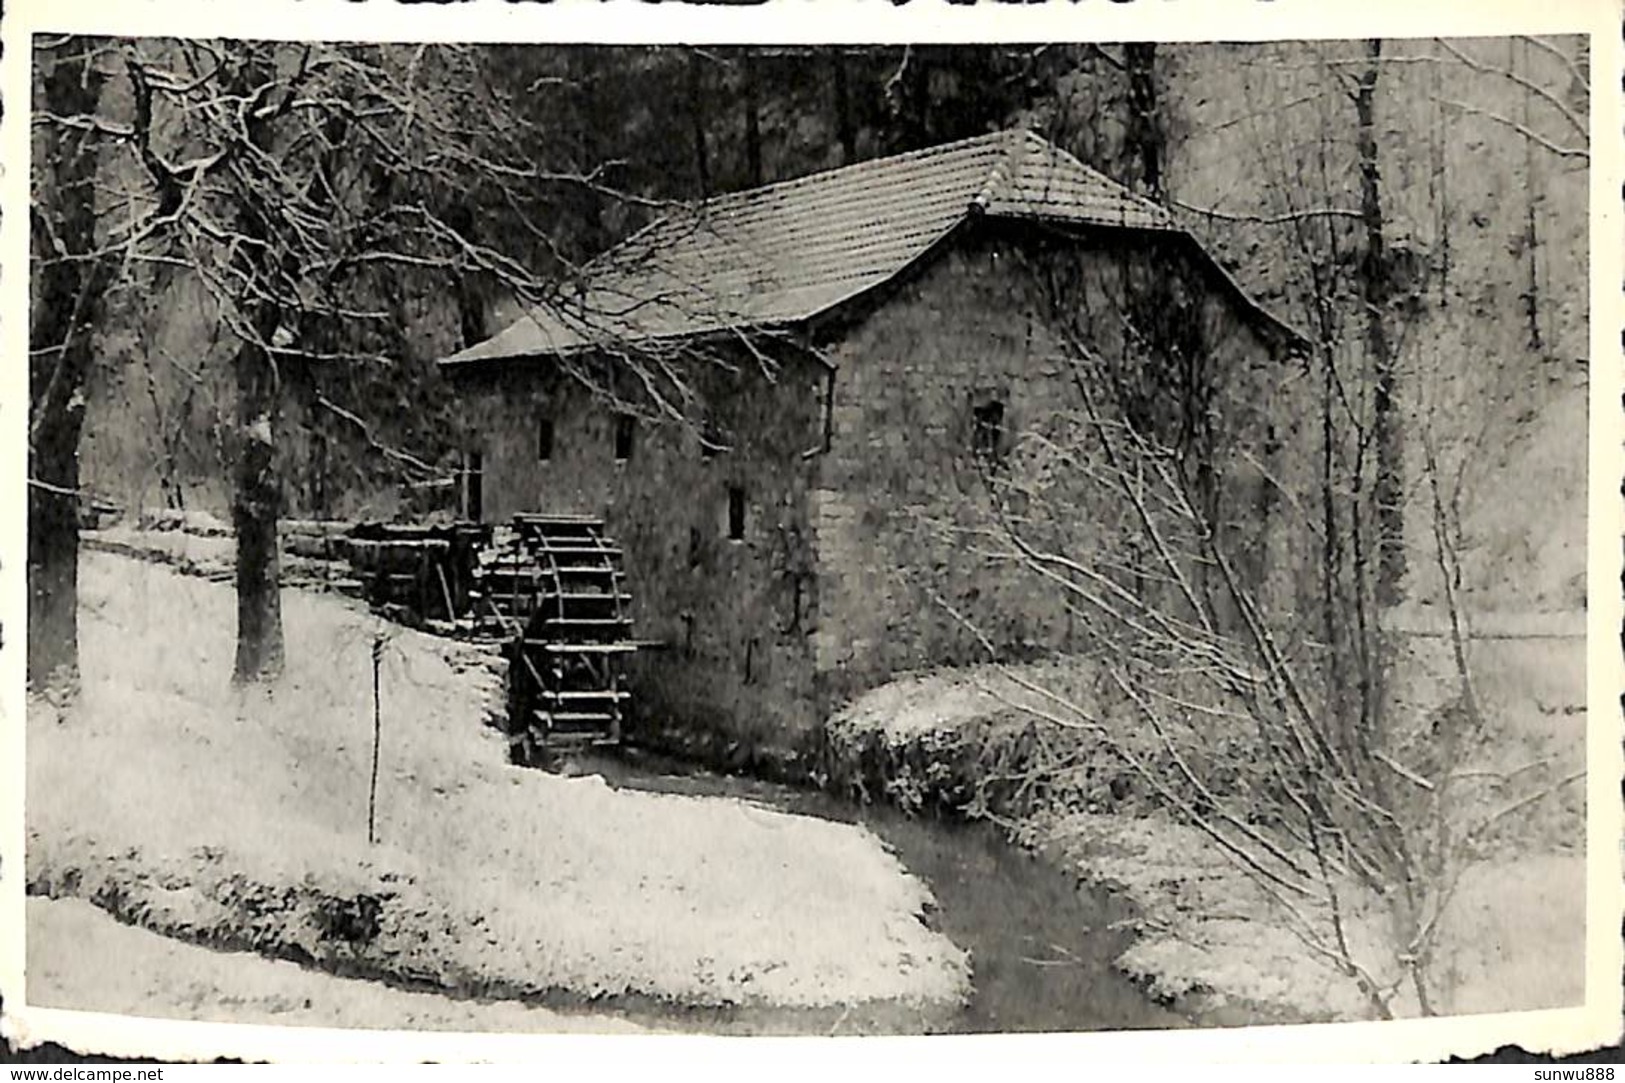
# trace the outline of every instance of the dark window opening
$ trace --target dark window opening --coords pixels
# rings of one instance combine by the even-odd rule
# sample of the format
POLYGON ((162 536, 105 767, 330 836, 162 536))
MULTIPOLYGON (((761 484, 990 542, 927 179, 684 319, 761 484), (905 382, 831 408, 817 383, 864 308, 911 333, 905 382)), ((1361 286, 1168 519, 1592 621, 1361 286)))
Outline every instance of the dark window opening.
POLYGON ((466 520, 477 523, 483 522, 483 456, 480 450, 469 450, 466 454, 463 479, 463 494, 464 512, 466 520))
POLYGON ((833 409, 835 389, 835 370, 831 368, 826 375, 822 406, 823 411, 822 424, 822 450, 827 453, 832 449, 833 423, 833 409))
POLYGON ((743 540, 745 532, 745 496, 743 488, 738 486, 730 486, 728 490, 728 539, 733 540, 743 540))
POLYGON ((997 463, 1002 455, 1004 428, 1004 402, 995 400, 973 407, 972 451, 980 459, 988 463, 997 463))
POLYGON ((715 420, 711 418, 707 418, 702 428, 700 436, 701 455, 703 459, 708 460, 713 459, 719 453, 728 449, 723 432, 715 420))
POLYGON ((799 632, 802 626, 804 599, 804 575, 792 573, 791 578, 792 597, 791 602, 791 612, 788 626, 782 629, 783 634, 789 635, 799 632))
POLYGON ((616 460, 621 461, 629 460, 632 456, 636 418, 629 414, 619 414, 616 419, 614 439, 614 455, 616 460))
POLYGON ((550 461, 553 455, 555 432, 553 419, 544 417, 538 420, 538 438, 537 453, 539 461, 550 461))

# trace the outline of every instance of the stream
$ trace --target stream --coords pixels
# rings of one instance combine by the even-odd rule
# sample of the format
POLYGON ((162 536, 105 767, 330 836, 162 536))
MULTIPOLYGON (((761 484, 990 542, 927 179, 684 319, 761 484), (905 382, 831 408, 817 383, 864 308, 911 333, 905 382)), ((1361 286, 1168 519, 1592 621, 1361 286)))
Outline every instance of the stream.
POLYGON ((715 774, 683 762, 627 747, 612 755, 584 757, 575 764, 578 771, 602 775, 611 786, 648 791, 743 798, 787 812, 864 825, 885 842, 908 870, 928 884, 939 906, 927 921, 972 956, 973 997, 956 1016, 945 1021, 886 1016, 854 1020, 844 1015, 831 1016, 828 1027, 805 1013, 777 1018, 748 1010, 678 1019, 667 1016, 651 1022, 731 1033, 781 1033, 787 1030, 838 1033, 924 1033, 1059 1032, 1131 1029, 1174 1029, 1192 1027, 1194 1021, 1157 1003, 1112 965, 1132 936, 1113 925, 1129 915, 1128 905, 1105 891, 1077 886, 1071 877, 1007 842, 994 825, 911 818, 887 806, 861 806, 826 794, 743 777, 715 774))

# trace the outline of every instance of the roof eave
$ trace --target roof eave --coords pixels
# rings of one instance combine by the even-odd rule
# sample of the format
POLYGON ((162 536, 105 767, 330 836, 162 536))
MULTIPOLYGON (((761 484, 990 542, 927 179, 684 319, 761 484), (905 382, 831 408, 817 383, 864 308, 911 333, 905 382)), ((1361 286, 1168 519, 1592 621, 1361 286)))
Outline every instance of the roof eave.
MULTIPOLYGON (((887 276, 868 283, 818 309, 793 318, 742 327, 728 327, 651 337, 642 341, 653 343, 693 341, 752 333, 802 333, 803 347, 831 323, 837 322, 857 304, 914 272, 975 226, 986 221, 1041 222, 1072 229, 1095 229, 1173 235, 1195 250, 1258 327, 1287 356, 1306 356, 1312 346, 1310 340, 1255 301, 1192 232, 1172 220, 1137 224, 1082 221, 1062 215, 992 209, 979 200, 971 200, 962 216, 936 239, 887 276)), ((581 342, 543 351, 497 356, 465 357, 454 356, 436 361, 447 378, 463 375, 470 367, 529 362, 574 356, 605 348, 600 344, 581 342)), ((835 366, 814 349, 809 351, 830 369, 835 366)))
POLYGON ((1195 235, 1172 219, 1160 224, 1145 224, 1086 222, 1040 213, 988 212, 985 217, 1014 221, 1043 222, 1060 227, 1085 230, 1100 229, 1176 236, 1198 254, 1199 258, 1213 271, 1228 292, 1283 349, 1289 356, 1306 354, 1312 347, 1312 341, 1289 324, 1275 315, 1253 298, 1195 235))
MULTIPOLYGON (((582 342, 543 351, 459 359, 454 356, 436 361, 444 376, 449 379, 464 377, 470 372, 501 366, 538 363, 601 352, 616 347, 615 343, 582 342)), ((827 309, 811 315, 787 320, 777 320, 747 327, 714 328, 698 331, 655 336, 638 341, 649 344, 677 344, 709 340, 724 341, 737 341, 744 335, 777 335, 776 341, 791 341, 794 346, 805 348, 805 341, 787 337, 805 328, 827 309)), ((833 369, 833 363, 811 351, 820 362, 833 369)), ((845 298, 835 304, 845 304, 845 298)))
POLYGON ((1287 357, 1306 357, 1312 348, 1311 340, 1285 321, 1271 312, 1251 296, 1207 248, 1193 234, 1181 227, 1178 231, 1196 249, 1233 295, 1277 341, 1287 357))

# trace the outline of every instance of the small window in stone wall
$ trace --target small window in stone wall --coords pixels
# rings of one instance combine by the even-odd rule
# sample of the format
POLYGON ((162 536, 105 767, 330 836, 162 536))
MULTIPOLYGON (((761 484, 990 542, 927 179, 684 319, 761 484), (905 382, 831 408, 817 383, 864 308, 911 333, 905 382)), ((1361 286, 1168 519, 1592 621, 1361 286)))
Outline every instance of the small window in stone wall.
POLYGON ((716 457, 719 453, 729 450, 726 438, 721 427, 713 417, 707 417, 704 422, 700 434, 700 450, 702 459, 708 461, 716 457))
POLYGON ((539 461, 549 461, 553 457, 555 434, 554 420, 550 417, 541 417, 538 422, 538 435, 537 456, 539 461))
POLYGON ((614 456, 617 461, 628 461, 632 456, 636 423, 636 418, 630 414, 618 414, 616 418, 614 437, 614 456))
POLYGON ((976 457, 987 464, 995 464, 1002 460, 1004 441, 1005 407, 1001 400, 992 400, 973 406, 972 429, 972 450, 976 457))
POLYGON ((745 519, 746 513, 744 488, 736 485, 728 487, 727 530, 728 539, 736 541, 743 540, 745 533, 745 519))
POLYGON ((465 452, 462 482, 462 512, 466 520, 477 523, 483 522, 483 452, 477 449, 470 449, 465 452))

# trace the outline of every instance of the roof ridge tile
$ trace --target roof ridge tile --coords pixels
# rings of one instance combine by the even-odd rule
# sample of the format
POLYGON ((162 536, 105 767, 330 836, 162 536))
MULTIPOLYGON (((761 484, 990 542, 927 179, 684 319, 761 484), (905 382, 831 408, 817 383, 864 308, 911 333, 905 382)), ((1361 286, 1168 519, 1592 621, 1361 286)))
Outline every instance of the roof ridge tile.
POLYGON ((779 191, 790 190, 832 180, 838 175, 856 176, 860 171, 879 171, 961 151, 977 146, 994 143, 1008 132, 1001 130, 950 142, 834 166, 796 177, 726 193, 721 193, 687 204, 693 208, 712 207, 727 202, 753 200, 779 191))
POLYGON ((994 162, 982 187, 970 200, 970 209, 974 212, 979 213, 986 210, 993 197, 1005 183, 1009 177, 1015 162, 1016 143, 1024 141, 1030 133, 1023 127, 1004 132, 1004 141, 999 158, 994 162))

